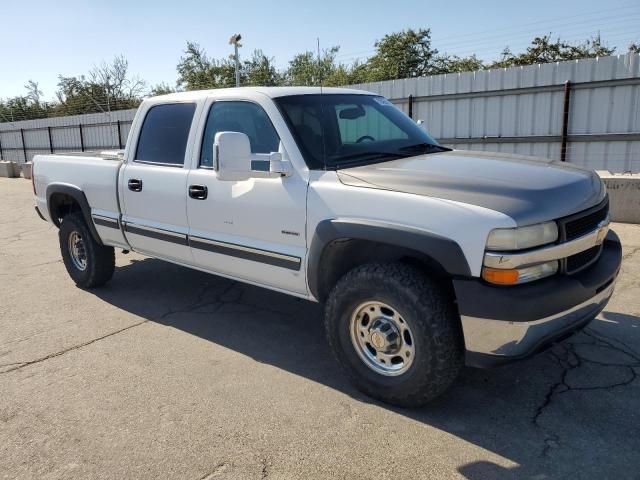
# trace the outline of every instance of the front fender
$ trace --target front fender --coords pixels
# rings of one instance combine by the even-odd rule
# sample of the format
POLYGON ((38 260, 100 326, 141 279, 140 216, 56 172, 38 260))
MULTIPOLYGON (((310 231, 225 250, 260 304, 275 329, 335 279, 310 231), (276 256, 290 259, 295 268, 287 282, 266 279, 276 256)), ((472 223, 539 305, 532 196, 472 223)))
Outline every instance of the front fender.
POLYGON ((338 240, 345 239, 364 240, 417 252, 429 258, 441 266, 443 270, 452 276, 470 276, 471 272, 465 256, 459 245, 454 241, 436 234, 408 227, 381 222, 356 219, 326 219, 317 224, 310 247, 307 261, 308 283, 309 289, 316 299, 321 300, 326 296, 326 285, 322 285, 321 272, 328 266, 322 265, 323 258, 327 246, 338 240))

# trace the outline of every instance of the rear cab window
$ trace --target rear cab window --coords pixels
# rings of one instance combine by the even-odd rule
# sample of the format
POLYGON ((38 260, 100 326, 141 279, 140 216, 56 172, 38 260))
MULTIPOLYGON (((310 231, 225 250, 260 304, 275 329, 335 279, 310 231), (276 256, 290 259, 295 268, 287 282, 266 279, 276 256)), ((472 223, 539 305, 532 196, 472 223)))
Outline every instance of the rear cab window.
POLYGON ((196 106, 194 103, 158 104, 150 108, 145 117, 138 140, 134 160, 136 162, 177 167, 184 167, 186 148, 196 106))

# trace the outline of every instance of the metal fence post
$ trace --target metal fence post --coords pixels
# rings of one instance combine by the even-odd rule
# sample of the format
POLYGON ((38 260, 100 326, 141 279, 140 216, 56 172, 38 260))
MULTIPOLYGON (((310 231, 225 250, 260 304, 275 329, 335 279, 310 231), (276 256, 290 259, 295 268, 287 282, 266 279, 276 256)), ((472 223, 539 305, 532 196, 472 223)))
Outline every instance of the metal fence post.
POLYGON ((24 130, 22 127, 20 130, 21 135, 22 147, 24 157, 24 161, 25 163, 28 161, 27 156, 27 151, 24 134, 24 130))
POLYGON ((49 145, 50 153, 53 154, 54 152, 52 137, 51 128, 50 126, 47 127, 48 133, 49 145))
POLYGON ((0 161, 3 160, 3 152, 1 138, 1 131, 0 133, 0 161))
POLYGON ((81 123, 77 126, 79 126, 79 130, 80 140, 81 151, 83 152, 85 151, 84 140, 83 131, 83 127, 81 123))
POLYGON ((121 121, 119 120, 117 120, 117 127, 118 141, 118 145, 119 149, 121 149, 123 148, 122 144, 121 127, 121 121))
POLYGON ((413 96, 411 93, 408 97, 408 116, 413 119, 413 96))
POLYGON ((564 163, 566 160, 567 147, 568 139, 569 117, 570 102, 571 88, 570 80, 566 80, 564 84, 563 114, 562 123, 561 145, 560 160, 564 163))

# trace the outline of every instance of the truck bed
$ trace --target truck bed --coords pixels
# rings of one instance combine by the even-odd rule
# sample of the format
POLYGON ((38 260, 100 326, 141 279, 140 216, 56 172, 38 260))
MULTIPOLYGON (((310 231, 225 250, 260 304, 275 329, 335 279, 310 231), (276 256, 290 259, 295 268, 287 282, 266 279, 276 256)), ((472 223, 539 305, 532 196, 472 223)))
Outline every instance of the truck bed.
POLYGON ((37 207, 41 213, 47 220, 52 221, 48 207, 47 190, 53 185, 62 185, 82 191, 91 207, 91 214, 118 219, 120 214, 117 193, 118 174, 122 163, 122 157, 118 151, 91 152, 40 155, 36 155, 33 160, 33 169, 38 174, 34 183, 37 207))

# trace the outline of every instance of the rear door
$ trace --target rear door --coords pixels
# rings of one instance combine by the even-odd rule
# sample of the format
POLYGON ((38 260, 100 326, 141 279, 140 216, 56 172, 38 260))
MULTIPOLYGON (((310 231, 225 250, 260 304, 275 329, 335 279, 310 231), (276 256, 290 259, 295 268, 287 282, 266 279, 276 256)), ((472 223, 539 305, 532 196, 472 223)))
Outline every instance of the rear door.
POLYGON ((193 262, 187 238, 188 226, 186 210, 187 185, 188 169, 185 165, 186 159, 190 157, 193 140, 193 129, 196 107, 196 103, 172 103, 154 105, 148 108, 140 129, 136 144, 120 178, 120 187, 123 215, 122 220, 128 241, 134 250, 157 257, 189 264, 193 262))

